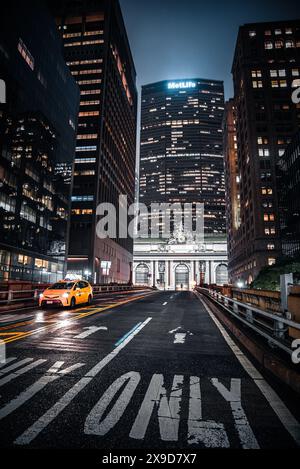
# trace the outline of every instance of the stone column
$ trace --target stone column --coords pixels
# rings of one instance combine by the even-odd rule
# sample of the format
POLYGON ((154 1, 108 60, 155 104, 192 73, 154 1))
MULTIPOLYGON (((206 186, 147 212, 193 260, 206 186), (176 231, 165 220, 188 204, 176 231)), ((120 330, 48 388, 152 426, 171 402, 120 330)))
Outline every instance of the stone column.
POLYGON ((175 290, 175 280, 173 268, 174 266, 174 262, 172 261, 170 261, 170 275, 169 282, 170 288, 171 290, 175 290))
POLYGON ((156 266, 155 265, 155 261, 151 261, 151 265, 152 285, 154 287, 156 286, 155 271, 156 266))
POLYGON ((170 282, 169 275, 169 269, 170 265, 169 265, 170 263, 167 259, 165 262, 165 289, 168 290, 169 288, 169 280, 170 282))

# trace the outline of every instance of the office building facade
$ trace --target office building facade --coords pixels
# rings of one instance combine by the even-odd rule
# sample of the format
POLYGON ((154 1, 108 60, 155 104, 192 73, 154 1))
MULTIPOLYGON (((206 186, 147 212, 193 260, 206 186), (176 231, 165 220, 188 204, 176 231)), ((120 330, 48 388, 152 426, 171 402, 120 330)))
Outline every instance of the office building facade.
POLYGON ((0 78, 5 84, 6 97, 0 105, 0 221, 0 280, 19 280, 51 283, 63 278, 66 267, 70 190, 54 172, 56 164, 67 162, 72 165, 75 149, 75 130, 79 97, 78 88, 65 63, 62 53, 62 45, 53 19, 43 2, 30 0, 25 5, 15 1, 11 2, 2 9, 0 23, 0 78))
POLYGON ((100 203, 109 203, 118 208, 119 195, 127 195, 128 206, 134 203, 136 151, 136 130, 137 108, 136 73, 118 0, 101 0, 97 2, 89 1, 69 2, 71 1, 50 2, 57 19, 57 26, 63 37, 65 58, 72 74, 80 89, 80 104, 72 197, 71 238, 68 269, 70 273, 79 274, 95 283, 126 283, 131 281, 132 269, 133 242, 132 238, 121 239, 118 232, 115 239, 99 239, 96 234, 97 219, 96 210, 100 203))
MULTIPOLYGON (((236 249, 238 248, 237 243, 237 235, 241 225, 240 189, 240 179, 238 165, 237 140, 236 127, 236 114, 234 100, 230 99, 225 105, 224 126, 224 153, 225 173, 226 195, 226 213, 227 231, 228 255, 229 261, 233 257, 236 249)), ((229 273, 230 271, 230 263, 229 265, 229 273)))
POLYGON ((241 227, 229 235, 233 238, 228 242, 234 245, 234 249, 230 252, 229 267, 229 275, 233 282, 242 281, 246 284, 251 284, 263 267, 273 265, 282 255, 280 235, 280 227, 278 199, 278 190, 276 182, 276 165, 299 128, 300 120, 300 106, 292 101, 292 93, 300 74, 300 21, 295 21, 249 24, 242 26, 239 31, 232 70, 234 85, 234 97, 236 120, 238 163, 238 172, 240 188, 240 217, 241 227))

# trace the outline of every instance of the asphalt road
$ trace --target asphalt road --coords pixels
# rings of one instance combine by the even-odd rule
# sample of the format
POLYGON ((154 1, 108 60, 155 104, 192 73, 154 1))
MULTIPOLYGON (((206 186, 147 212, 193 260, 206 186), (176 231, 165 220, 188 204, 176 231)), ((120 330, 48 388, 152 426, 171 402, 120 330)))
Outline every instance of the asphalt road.
POLYGON ((190 292, 160 292, 130 295, 114 295, 98 301, 91 307, 83 307, 73 311, 51 310, 9 314, 0 317, 0 338, 7 343, 7 363, 0 368, 0 447, 5 448, 80 448, 190 450, 205 448, 296 448, 300 443, 300 426, 294 415, 293 404, 281 398, 237 346, 199 298, 190 292))

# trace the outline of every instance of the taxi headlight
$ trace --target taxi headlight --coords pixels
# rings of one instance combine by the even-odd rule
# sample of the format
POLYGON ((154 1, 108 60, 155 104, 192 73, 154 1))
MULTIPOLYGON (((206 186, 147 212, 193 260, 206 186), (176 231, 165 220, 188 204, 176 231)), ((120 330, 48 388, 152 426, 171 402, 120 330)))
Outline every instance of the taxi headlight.
POLYGON ((44 296, 44 294, 42 293, 38 296, 42 299, 44 296))
POLYGON ((67 292, 66 292, 61 296, 64 298, 68 298, 69 297, 69 293, 67 292))

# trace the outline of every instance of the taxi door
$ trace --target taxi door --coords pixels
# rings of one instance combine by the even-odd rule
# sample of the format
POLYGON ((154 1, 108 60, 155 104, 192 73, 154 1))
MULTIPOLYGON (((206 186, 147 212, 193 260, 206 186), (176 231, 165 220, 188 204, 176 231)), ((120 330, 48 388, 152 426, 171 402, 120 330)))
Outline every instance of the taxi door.
POLYGON ((77 282, 74 289, 75 289, 76 304, 84 303, 84 292, 82 288, 82 282, 77 282))
POLYGON ((90 288, 88 283, 84 281, 80 282, 81 286, 82 300, 83 303, 88 303, 90 291, 90 288))

